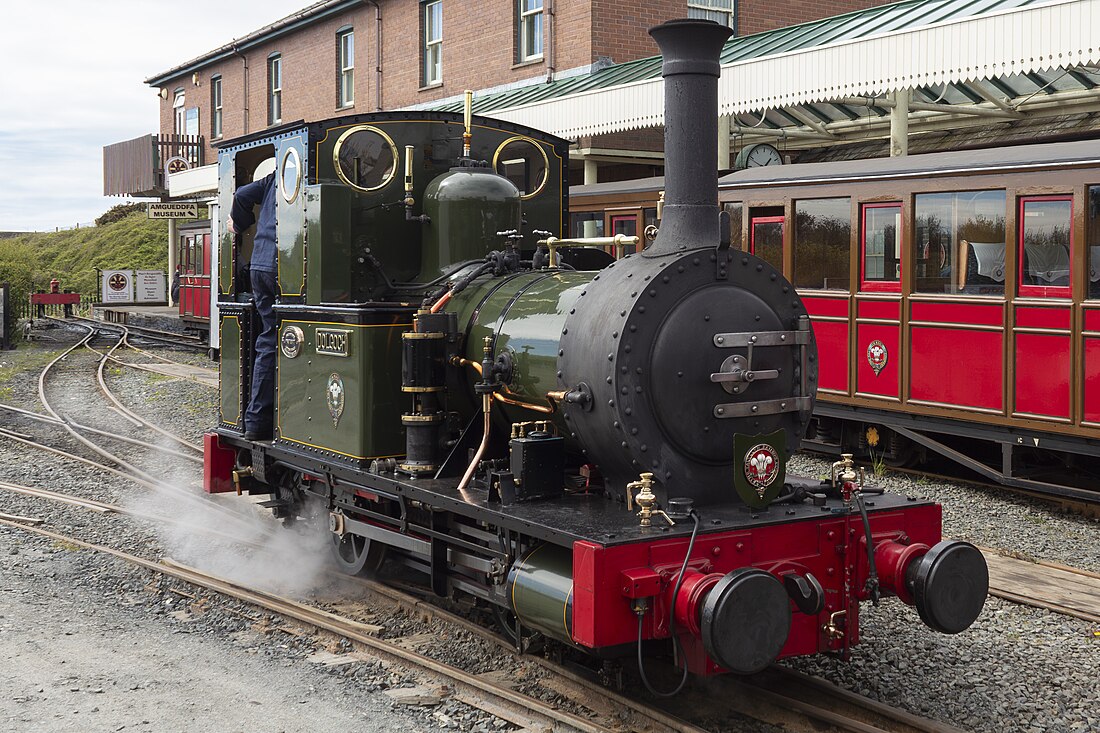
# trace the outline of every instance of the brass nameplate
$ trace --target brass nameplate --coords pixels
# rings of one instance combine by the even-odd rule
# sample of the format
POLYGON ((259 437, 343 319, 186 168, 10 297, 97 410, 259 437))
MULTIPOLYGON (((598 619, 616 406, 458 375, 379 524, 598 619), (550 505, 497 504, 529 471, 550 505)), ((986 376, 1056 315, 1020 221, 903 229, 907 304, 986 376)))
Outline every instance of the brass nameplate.
POLYGON ((321 354, 344 357, 348 356, 350 330, 326 329, 318 328, 315 332, 315 350, 317 354, 321 354))

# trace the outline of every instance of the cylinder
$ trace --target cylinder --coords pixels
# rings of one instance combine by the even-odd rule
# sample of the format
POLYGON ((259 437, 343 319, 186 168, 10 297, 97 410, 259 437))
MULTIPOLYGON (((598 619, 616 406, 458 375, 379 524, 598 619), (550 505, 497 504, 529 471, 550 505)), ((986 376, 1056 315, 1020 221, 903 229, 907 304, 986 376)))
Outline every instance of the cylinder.
POLYGON ((508 590, 512 604, 512 609, 524 627, 540 631, 550 637, 568 643, 572 643, 573 609, 573 580, 572 553, 570 549, 543 543, 527 553, 511 567, 508 580, 508 590))
POLYGON ((719 242, 717 152, 718 79, 720 75, 720 54, 724 44, 732 33, 731 28, 709 21, 683 19, 670 21, 649 30, 663 55, 665 150, 665 201, 659 235, 646 253, 653 256, 690 247, 715 245, 719 242))

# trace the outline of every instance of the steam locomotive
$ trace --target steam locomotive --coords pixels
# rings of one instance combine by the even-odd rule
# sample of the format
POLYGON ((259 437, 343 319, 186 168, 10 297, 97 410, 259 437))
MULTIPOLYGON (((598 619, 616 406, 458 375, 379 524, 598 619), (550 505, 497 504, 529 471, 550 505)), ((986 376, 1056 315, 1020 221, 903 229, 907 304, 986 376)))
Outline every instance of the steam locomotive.
POLYGON ((220 425, 206 436, 205 489, 271 494, 267 505, 284 520, 326 519, 338 564, 348 573, 371 572, 392 561, 421 570, 438 595, 469 595, 494 609, 517 644, 534 632, 601 657, 675 651, 684 674, 753 673, 781 657, 831 652, 846 655, 859 638, 859 603, 892 593, 915 607, 924 623, 946 634, 964 631, 981 612, 989 579, 981 552, 965 542, 942 541, 940 506, 872 490, 843 459, 825 482, 786 474, 787 459, 799 445, 813 410, 819 361, 807 311, 789 281, 762 259, 732 249, 717 204, 717 57, 730 31, 709 21, 677 20, 650 30, 665 56, 666 202, 654 241, 562 239, 568 217, 567 142, 532 129, 470 114, 391 112, 288 125, 222 144, 219 153, 221 212, 265 158, 277 161, 279 271, 276 429, 273 441, 245 441, 242 420, 249 390, 255 313, 239 267, 248 260, 250 242, 227 234, 220 241, 219 297, 222 371, 220 425), (590 246, 638 249, 616 260, 590 246))

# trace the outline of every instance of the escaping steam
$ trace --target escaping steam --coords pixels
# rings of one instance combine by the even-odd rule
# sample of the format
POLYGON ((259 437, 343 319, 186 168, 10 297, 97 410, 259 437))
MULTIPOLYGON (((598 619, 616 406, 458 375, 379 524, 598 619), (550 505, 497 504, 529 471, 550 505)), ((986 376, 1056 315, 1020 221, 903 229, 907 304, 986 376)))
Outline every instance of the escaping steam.
MULTIPOLYGON (((330 534, 327 527, 317 522, 298 521, 293 527, 285 527, 249 498, 230 495, 208 496, 193 487, 165 484, 132 499, 127 507, 140 513, 165 518, 154 525, 167 558, 223 578, 280 595, 300 598, 338 584, 338 578, 330 572, 330 534)), ((178 471, 176 475, 188 475, 191 471, 178 471)))

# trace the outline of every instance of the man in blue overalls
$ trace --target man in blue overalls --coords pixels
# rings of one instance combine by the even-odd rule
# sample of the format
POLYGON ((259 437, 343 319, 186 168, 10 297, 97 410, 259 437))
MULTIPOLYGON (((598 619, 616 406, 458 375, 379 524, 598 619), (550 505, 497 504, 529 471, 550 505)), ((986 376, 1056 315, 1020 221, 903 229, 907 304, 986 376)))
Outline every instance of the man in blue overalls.
POLYGON ((250 265, 251 288, 260 328, 255 340, 250 399, 244 416, 245 440, 271 440, 273 430, 274 376, 277 331, 274 305, 276 294, 276 198, 275 173, 261 179, 241 187, 235 193, 228 223, 230 231, 235 234, 247 231, 255 221, 256 229, 250 265), (258 220, 253 213, 253 206, 260 205, 258 220))

